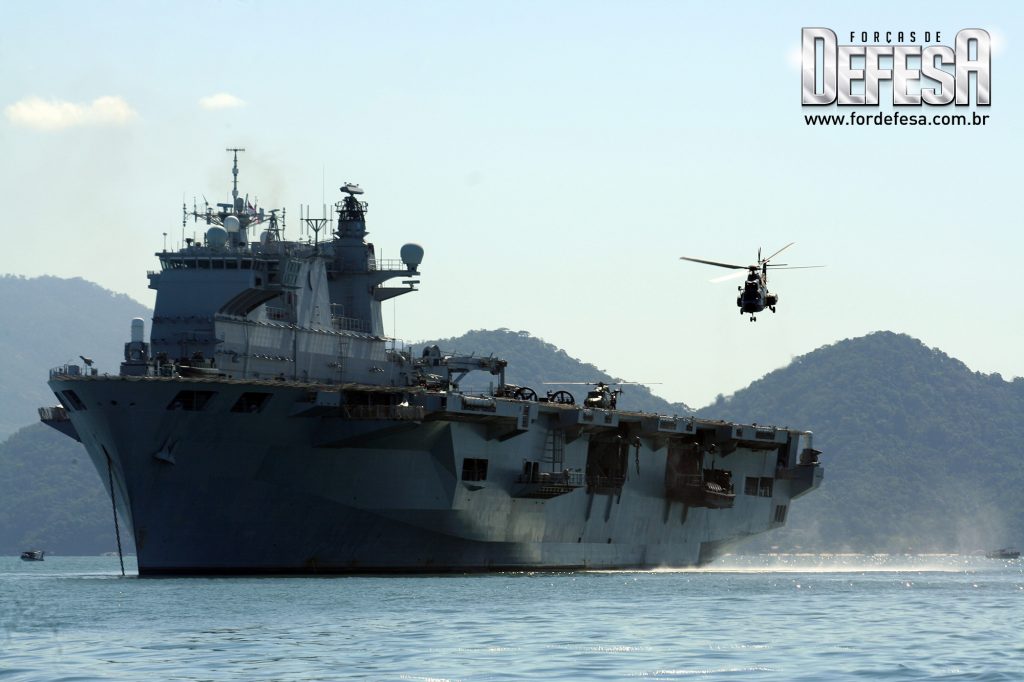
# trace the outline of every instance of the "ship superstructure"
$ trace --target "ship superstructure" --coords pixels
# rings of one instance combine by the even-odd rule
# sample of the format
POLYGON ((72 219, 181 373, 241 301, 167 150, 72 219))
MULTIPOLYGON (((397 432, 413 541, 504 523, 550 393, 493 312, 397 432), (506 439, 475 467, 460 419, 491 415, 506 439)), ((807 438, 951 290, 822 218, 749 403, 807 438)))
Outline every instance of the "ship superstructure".
POLYGON ((118 376, 69 364, 52 370, 49 383, 61 406, 41 409, 42 420, 84 444, 134 535, 140 574, 491 570, 682 566, 706 563, 735 540, 785 524, 791 500, 820 484, 822 473, 809 431, 669 416, 619 410, 611 387, 597 386, 580 405, 565 391, 539 398, 531 389, 506 384, 504 359, 453 355, 429 346, 416 355, 390 346, 382 324, 381 302, 416 290, 424 250, 416 244, 403 245, 398 262, 380 260, 366 237, 367 206, 358 185, 344 184, 332 218, 306 219, 313 238, 286 241, 277 211, 264 212, 238 194, 238 150, 234 150, 232 202, 183 213, 207 225, 203 238, 157 254, 161 269, 148 275, 157 295, 149 343, 141 319, 134 320, 118 376), (489 372, 494 389, 484 394, 463 393, 458 383, 470 371, 489 372))

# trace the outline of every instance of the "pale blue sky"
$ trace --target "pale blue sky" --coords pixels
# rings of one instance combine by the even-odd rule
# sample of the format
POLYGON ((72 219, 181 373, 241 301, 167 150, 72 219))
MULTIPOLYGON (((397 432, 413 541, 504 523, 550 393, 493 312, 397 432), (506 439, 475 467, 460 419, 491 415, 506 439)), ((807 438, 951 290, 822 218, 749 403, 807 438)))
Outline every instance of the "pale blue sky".
POLYGON ((0 272, 81 276, 152 305, 145 277, 167 231, 172 245, 181 240, 181 196, 220 199, 230 190, 228 146, 243 146, 240 186, 267 206, 286 206, 294 236, 300 202, 320 206, 324 177, 330 203, 345 180, 362 183, 370 203, 370 237, 387 258, 409 240, 425 246, 421 291, 386 308, 389 331, 408 340, 454 335, 473 328, 525 329, 627 380, 655 382, 663 396, 700 406, 825 343, 882 329, 909 333, 983 371, 1024 376, 1016 260, 1024 251, 1017 200, 1021 151, 1022 13, 1016 4, 789 4, 768 10, 755 3, 497 3, 44 2, 7 4, 0 50, 0 169, 9 246, 0 253, 0 272), (809 128, 803 122, 797 54, 802 26, 830 27, 845 44, 850 30, 940 30, 949 46, 960 28, 983 27, 994 34, 991 120, 985 128, 809 128), (777 273, 771 283, 781 296, 778 312, 751 324, 737 314, 734 283, 709 284, 721 271, 677 260, 681 254, 740 263, 792 241, 786 262, 829 265, 826 269, 777 273), (222 92, 242 106, 206 109, 199 101, 222 92), (39 129, 44 113, 58 126, 39 129))

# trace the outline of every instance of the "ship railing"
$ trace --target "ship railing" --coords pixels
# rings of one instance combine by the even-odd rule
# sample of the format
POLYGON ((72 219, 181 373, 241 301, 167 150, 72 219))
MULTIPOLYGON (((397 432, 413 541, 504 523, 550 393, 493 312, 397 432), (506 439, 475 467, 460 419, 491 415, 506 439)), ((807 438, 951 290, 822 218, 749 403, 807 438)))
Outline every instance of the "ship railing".
POLYGON ((369 259, 369 271, 392 271, 396 270, 403 271, 409 271, 409 267, 400 259, 369 259))
POLYGON ((674 477, 674 482, 676 486, 695 489, 706 487, 707 484, 713 483, 719 486, 724 490, 728 492, 732 492, 733 486, 728 477, 723 475, 726 472, 718 471, 716 472, 706 471, 705 474, 694 474, 678 475, 674 477))
POLYGON ((586 481, 585 473, 580 470, 566 470, 561 471, 549 472, 541 472, 537 473, 536 478, 531 474, 524 473, 519 475, 516 482, 529 484, 530 483, 542 485, 560 485, 574 487, 581 487, 585 485, 586 481))
POLYGON ((586 477, 586 483, 589 488, 599 491, 617 490, 621 490, 626 480, 626 475, 616 476, 607 476, 591 475, 586 477))
POLYGON ((331 316, 332 326, 339 331, 350 331, 366 333, 370 332, 370 325, 368 321, 362 319, 333 315, 331 316))
POLYGON ((344 405, 339 408, 344 418, 355 420, 397 420, 420 421, 425 417, 425 408, 421 406, 397 405, 344 405))
POLYGON ((52 379, 59 376, 69 376, 73 377, 84 376, 97 376, 99 370, 88 366, 83 368, 79 365, 70 363, 69 363, 49 369, 49 378, 52 379))
POLYGON ((552 483, 556 483, 576 487, 580 487, 584 486, 586 481, 585 472, 581 470, 569 470, 567 469, 560 472, 552 472, 548 474, 540 473, 541 481, 544 482, 545 474, 551 478, 547 479, 552 483))

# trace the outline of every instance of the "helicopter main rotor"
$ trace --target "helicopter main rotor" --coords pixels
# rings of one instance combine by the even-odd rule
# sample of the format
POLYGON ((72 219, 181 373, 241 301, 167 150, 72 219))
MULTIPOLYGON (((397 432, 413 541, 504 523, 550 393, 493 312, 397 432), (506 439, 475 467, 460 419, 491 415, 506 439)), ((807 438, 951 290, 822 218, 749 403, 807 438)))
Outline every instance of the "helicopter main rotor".
MULTIPOLYGON (((740 270, 753 270, 762 269, 766 267, 780 267, 785 268, 792 267, 785 264, 773 264, 769 263, 770 260, 791 246, 796 242, 791 242, 765 258, 761 258, 761 248, 758 249, 758 260, 756 264, 744 265, 732 264, 683 256, 679 259, 726 268, 740 270)), ((805 267, 821 267, 819 266, 802 266, 805 267)))
POLYGON ((767 282, 768 269, 802 269, 824 267, 819 265, 807 266, 791 266, 787 264, 769 262, 796 242, 791 242, 766 257, 762 258, 762 249, 758 248, 756 264, 742 265, 683 256, 680 259, 732 270, 746 270, 746 273, 738 272, 714 278, 710 281, 715 283, 746 276, 746 283, 738 288, 740 293, 736 302, 741 314, 749 314, 751 321, 756 321, 755 314, 767 308, 775 313, 779 295, 769 292, 767 282))

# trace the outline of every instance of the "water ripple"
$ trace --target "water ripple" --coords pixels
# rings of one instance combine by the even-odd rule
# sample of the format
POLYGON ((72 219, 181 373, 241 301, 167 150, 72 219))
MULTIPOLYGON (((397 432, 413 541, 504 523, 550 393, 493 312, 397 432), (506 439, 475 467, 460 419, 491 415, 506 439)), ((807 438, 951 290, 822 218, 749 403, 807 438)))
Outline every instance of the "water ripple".
POLYGON ((118 576, 117 558, 48 558, 44 567, 0 557, 0 680, 254 680, 553 680, 908 680, 931 679, 996 681, 1021 679, 1024 566, 969 557, 929 556, 777 555, 727 558, 713 569, 410 577, 182 579, 143 580, 118 576))

